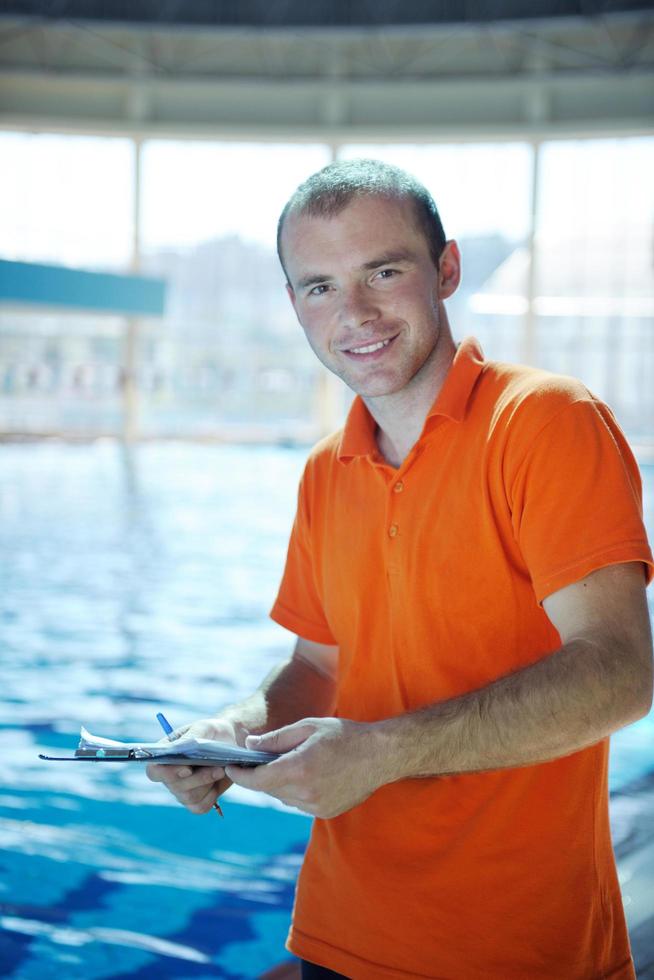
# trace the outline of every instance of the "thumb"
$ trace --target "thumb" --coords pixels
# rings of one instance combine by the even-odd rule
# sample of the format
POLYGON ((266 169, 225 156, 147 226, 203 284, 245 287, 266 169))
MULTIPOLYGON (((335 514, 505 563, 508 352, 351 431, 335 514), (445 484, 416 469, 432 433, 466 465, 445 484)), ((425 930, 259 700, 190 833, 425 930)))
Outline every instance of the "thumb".
POLYGON ((303 721, 260 735, 248 735, 245 742, 246 748, 250 749, 276 753, 285 753, 295 748, 301 744, 315 732, 315 726, 312 722, 303 721))

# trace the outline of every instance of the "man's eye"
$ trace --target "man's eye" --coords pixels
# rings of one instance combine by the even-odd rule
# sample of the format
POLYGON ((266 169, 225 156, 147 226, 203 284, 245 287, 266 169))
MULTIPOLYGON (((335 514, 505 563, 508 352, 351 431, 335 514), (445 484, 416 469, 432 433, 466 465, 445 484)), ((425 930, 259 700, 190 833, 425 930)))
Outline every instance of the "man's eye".
POLYGON ((397 270, 393 269, 382 269, 377 273, 377 277, 383 279, 388 279, 395 276, 397 274, 397 270))
POLYGON ((327 284, 320 284, 315 286, 310 290, 309 295, 313 295, 318 296, 323 294, 329 288, 327 284))

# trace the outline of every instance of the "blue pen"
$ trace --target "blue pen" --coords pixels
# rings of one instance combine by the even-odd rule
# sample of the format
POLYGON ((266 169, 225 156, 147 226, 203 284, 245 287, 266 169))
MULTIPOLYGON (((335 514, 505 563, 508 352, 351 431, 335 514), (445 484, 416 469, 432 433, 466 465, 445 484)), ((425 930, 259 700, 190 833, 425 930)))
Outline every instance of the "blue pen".
POLYGON ((160 711, 156 716, 156 717, 161 727, 167 736, 170 736, 174 730, 164 715, 160 711))
MULTIPOLYGON (((175 741, 170 738, 174 730, 164 715, 160 712, 156 714, 158 722, 170 741, 175 741)), ((213 805, 213 807, 222 818, 224 815, 222 810, 217 801, 213 805)))

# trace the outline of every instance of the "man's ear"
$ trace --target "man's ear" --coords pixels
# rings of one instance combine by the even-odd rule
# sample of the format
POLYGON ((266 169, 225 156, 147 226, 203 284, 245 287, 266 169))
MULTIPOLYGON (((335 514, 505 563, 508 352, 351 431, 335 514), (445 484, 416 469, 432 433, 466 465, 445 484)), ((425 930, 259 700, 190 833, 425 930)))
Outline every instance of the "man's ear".
POLYGON ((449 240, 446 244, 439 259, 438 282, 439 299, 446 299, 452 295, 457 289, 461 279, 461 259, 459 249, 455 240, 449 240))

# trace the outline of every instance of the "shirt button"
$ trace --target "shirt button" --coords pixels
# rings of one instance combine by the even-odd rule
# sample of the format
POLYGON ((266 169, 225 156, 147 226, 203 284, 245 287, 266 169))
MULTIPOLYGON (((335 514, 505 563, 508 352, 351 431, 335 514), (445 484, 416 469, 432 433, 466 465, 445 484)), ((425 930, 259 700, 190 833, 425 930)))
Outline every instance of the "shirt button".
POLYGON ((392 538, 396 536, 398 532, 398 527, 396 524, 392 524, 389 528, 388 532, 390 537, 392 538))
POLYGON ((403 491, 404 487, 403 481, 399 480, 394 486, 394 492, 399 493, 403 491))

